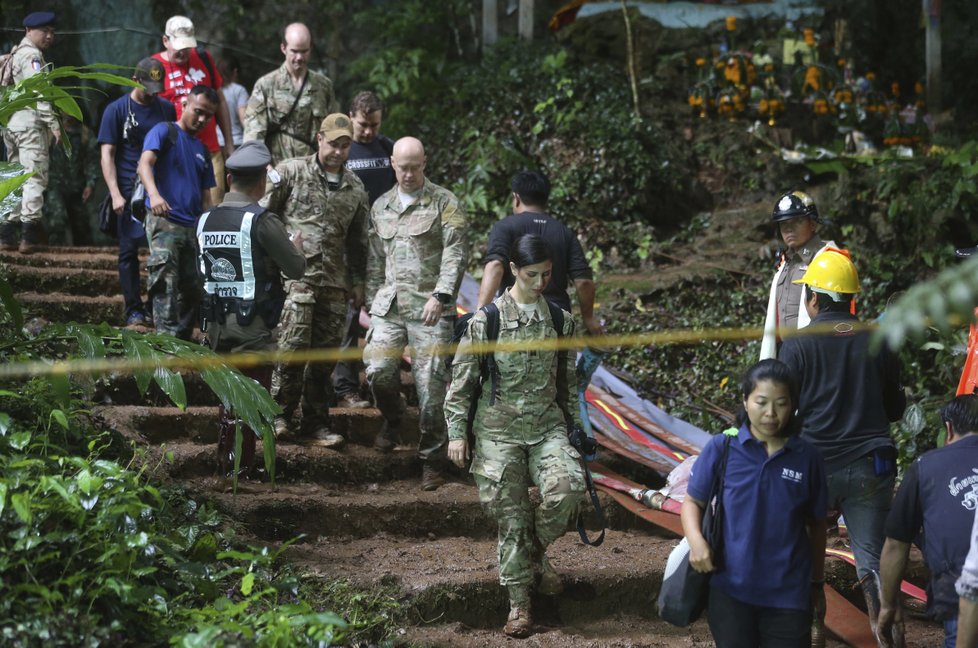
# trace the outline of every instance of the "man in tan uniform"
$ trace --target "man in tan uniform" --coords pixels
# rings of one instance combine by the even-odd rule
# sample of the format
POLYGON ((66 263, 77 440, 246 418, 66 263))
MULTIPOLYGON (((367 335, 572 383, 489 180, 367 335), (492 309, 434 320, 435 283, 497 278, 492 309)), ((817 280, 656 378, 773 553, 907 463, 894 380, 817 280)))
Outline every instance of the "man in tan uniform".
POLYGON ((422 490, 436 490, 443 482, 441 467, 447 450, 447 434, 443 409, 448 375, 443 358, 433 354, 437 346, 450 343, 454 327, 457 290, 467 265, 469 248, 466 218, 455 195, 424 178, 425 156, 423 144, 411 136, 395 142, 391 159, 398 184, 374 202, 370 217, 367 292, 372 322, 364 352, 367 379, 386 423, 375 441, 375 448, 388 453, 399 440, 403 407, 400 395, 399 365, 401 352, 407 345, 412 348, 412 371, 419 402, 421 431, 418 454, 423 464, 422 490))
MULTIPOLYGON (((49 158, 49 146, 51 142, 60 143, 61 133, 57 119, 49 102, 38 102, 35 108, 26 108, 13 114, 3 135, 9 161, 21 164, 27 172, 35 172, 23 186, 22 200, 0 224, 0 249, 9 251, 17 248, 16 223, 21 223, 20 253, 31 254, 44 235, 42 218, 43 195, 48 182, 49 158)), ((23 22, 27 34, 11 53, 9 60, 4 63, 3 75, 17 83, 41 71, 46 65, 42 52, 54 42, 55 13, 50 12, 36 12, 28 15, 23 22)))
MULTIPOLYGON (((286 298, 281 320, 279 349, 284 352, 315 348, 337 348, 342 339, 348 296, 357 310, 363 302, 366 252, 367 195, 359 178, 345 167, 353 137, 352 121, 344 114, 334 113, 324 119, 317 135, 318 153, 281 162, 275 167, 280 179, 272 185, 260 205, 282 216, 290 232, 302 234, 307 265, 304 278, 285 283, 286 298)), ((327 447, 340 448, 346 439, 331 430, 328 407, 333 399, 331 375, 336 362, 309 363, 279 364, 273 376, 271 394, 283 409, 283 415, 275 419, 276 434, 282 436, 290 433, 292 415, 301 404, 302 420, 299 434, 327 447)))
POLYGON ((303 23, 293 23, 286 27, 281 45, 285 60, 281 67, 259 79, 255 85, 247 106, 244 125, 244 141, 257 139, 265 142, 277 163, 289 158, 304 157, 317 151, 317 131, 324 117, 339 110, 331 80, 323 74, 309 70, 308 65, 311 49, 311 34, 303 23))

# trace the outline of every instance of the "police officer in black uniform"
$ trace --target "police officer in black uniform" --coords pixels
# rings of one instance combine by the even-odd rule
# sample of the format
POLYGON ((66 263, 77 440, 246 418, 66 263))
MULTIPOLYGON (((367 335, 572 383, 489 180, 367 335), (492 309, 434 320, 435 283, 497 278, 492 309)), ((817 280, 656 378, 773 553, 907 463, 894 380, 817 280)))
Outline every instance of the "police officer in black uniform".
MULTIPOLYGON (((276 349, 271 333, 277 324, 283 303, 282 274, 291 279, 301 279, 305 270, 301 232, 290 238, 281 219, 257 204, 265 191, 267 169, 272 157, 262 141, 248 141, 226 160, 228 191, 222 203, 200 217, 197 227, 199 262, 205 296, 201 309, 202 327, 213 350, 223 352, 271 351, 276 349)), ((219 470, 226 476, 233 470, 235 418, 221 406, 218 448, 219 470)), ((255 433, 244 427, 241 463, 243 474, 253 467, 255 451, 255 433)), ((270 387, 272 366, 268 365, 241 370, 266 388, 270 387)))

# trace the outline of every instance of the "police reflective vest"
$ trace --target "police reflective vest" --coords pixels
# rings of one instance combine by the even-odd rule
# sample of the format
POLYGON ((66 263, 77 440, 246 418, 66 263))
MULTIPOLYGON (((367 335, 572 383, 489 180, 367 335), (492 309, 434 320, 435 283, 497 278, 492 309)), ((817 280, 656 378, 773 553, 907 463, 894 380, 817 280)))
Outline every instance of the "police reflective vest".
POLYGON ((207 294, 217 298, 220 302, 233 301, 238 305, 242 302, 262 302, 271 287, 271 283, 279 278, 269 276, 266 270, 265 253, 253 238, 254 225, 266 210, 258 205, 250 205, 244 208, 219 206, 201 215, 197 227, 200 271, 204 279, 204 289, 207 294))

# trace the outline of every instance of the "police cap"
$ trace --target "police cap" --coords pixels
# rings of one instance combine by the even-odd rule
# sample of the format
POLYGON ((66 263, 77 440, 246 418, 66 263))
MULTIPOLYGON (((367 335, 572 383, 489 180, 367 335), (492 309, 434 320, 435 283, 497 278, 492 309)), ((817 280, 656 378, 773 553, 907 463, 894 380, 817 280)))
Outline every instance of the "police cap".
POLYGON ((266 145, 258 140, 249 140, 236 149, 227 159, 225 165, 228 171, 235 175, 261 175, 265 173, 267 166, 272 162, 272 157, 266 145))
POLYGON ((56 16, 54 12, 46 11, 40 11, 28 14, 23 21, 23 27, 30 29, 41 28, 49 26, 54 26, 56 22, 56 16))

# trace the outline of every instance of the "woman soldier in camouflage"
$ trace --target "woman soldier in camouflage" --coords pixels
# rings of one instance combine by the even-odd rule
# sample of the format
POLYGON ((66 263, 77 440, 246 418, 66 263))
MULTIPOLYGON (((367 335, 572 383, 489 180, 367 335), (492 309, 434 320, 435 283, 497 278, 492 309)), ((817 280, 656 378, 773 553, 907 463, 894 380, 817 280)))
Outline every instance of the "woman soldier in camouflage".
MULTIPOLYGON (((474 443, 471 469, 483 504, 498 523, 499 582, 508 589, 511 609, 504 632, 511 637, 525 637, 531 634, 530 595, 535 584, 539 594, 556 595, 562 590, 561 580, 545 558, 546 547, 565 532, 576 516, 585 488, 579 453, 568 443, 568 419, 560 403, 576 403, 576 380, 573 361, 559 362, 559 351, 532 348, 493 354, 498 368, 498 385, 495 401, 491 403, 491 380, 484 382, 472 427, 474 443), (534 485, 539 486, 542 502, 534 511, 527 490, 534 485), (558 366, 563 366, 566 375, 558 395, 558 366)), ((499 311, 499 342, 527 342, 558 337, 547 301, 541 295, 549 280, 552 266, 550 253, 540 236, 524 235, 510 249, 510 266, 516 283, 493 302, 499 311)), ((470 401, 479 391, 481 358, 470 347, 488 341, 486 312, 476 312, 454 358, 452 382, 444 404, 449 436, 448 458, 461 468, 470 457, 467 423, 470 401)), ((573 317, 564 312, 563 336, 573 336, 575 327, 573 317)), ((570 417, 579 425, 577 407, 570 407, 570 417)))

